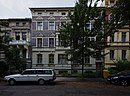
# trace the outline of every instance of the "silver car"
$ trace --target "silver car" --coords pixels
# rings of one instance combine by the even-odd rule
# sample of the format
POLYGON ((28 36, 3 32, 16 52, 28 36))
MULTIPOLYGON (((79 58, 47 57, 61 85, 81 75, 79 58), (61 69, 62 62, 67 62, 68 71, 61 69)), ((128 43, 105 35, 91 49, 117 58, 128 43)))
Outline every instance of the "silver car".
POLYGON ((10 84, 8 85, 13 85, 17 82, 21 82, 22 80, 22 82, 26 81, 30 81, 28 82, 33 81, 37 81, 40 85, 44 85, 46 81, 54 81, 56 79, 56 75, 53 69, 27 69, 25 70, 20 74, 9 75, 4 77, 4 79, 10 84))

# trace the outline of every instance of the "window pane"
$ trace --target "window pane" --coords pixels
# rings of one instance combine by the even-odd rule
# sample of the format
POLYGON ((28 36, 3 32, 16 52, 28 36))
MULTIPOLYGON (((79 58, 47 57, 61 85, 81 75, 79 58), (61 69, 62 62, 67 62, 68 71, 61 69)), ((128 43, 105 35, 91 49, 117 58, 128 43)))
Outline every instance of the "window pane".
POLYGON ((27 36, 26 32, 22 32, 22 40, 26 40, 26 34, 27 36))
POLYGON ((113 60, 114 58, 114 50, 110 50, 110 60, 113 60))
POLYGON ((122 50, 122 60, 126 60, 126 50, 122 50))
POLYGON ((54 54, 49 54, 49 64, 54 64, 54 54))
POLYGON ((66 64, 67 62, 66 55, 64 54, 58 54, 58 64, 66 64))
POLYGON ((43 30, 43 26, 42 22, 37 22, 37 30, 43 30))
POLYGON ((55 26, 54 22, 49 22, 49 30, 55 30, 55 26))
POLYGON ((20 40, 20 32, 16 32, 15 35, 16 40, 20 40))
POLYGON ((38 64, 42 64, 42 54, 37 54, 37 62, 38 64))
POLYGON ((37 47, 42 47, 42 38, 37 38, 37 47))
POLYGON ((49 47, 54 47, 54 38, 49 38, 49 47))
POLYGON ((122 42, 126 42, 126 32, 122 32, 122 42))

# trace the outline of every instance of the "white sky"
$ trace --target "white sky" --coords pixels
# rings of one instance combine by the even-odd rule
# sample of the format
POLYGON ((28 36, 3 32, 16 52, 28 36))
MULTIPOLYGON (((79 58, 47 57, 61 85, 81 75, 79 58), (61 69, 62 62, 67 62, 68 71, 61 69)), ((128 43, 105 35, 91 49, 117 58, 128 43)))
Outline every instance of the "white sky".
POLYGON ((31 13, 29 9, 29 8, 34 7, 74 7, 76 0, 0 0, 0 19, 15 18, 31 18, 31 13))
POLYGON ((73 7, 75 4, 76 0, 0 0, 0 19, 15 18, 31 18, 31 13, 29 9, 31 7, 66 7, 64 6, 73 7))

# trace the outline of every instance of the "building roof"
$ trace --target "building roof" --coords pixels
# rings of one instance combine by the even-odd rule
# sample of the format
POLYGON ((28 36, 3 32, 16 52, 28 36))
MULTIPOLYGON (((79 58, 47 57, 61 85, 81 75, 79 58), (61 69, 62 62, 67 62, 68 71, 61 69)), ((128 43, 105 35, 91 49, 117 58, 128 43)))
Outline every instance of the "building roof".
POLYGON ((73 7, 35 7, 33 8, 29 8, 31 11, 34 10, 38 11, 43 10, 53 11, 58 10, 62 10, 60 11, 65 10, 63 11, 68 10, 73 10, 75 8, 73 7))

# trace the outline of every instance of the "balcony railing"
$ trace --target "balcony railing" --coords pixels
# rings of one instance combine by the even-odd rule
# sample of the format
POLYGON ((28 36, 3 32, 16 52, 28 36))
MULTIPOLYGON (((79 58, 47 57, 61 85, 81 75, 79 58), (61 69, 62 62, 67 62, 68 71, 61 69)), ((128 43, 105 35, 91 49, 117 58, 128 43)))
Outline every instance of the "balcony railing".
POLYGON ((29 42, 28 42, 24 40, 14 40, 8 43, 11 45, 29 45, 29 42))

